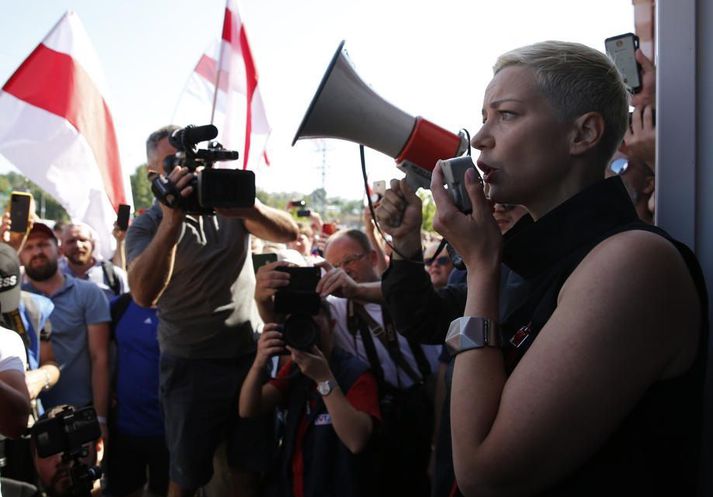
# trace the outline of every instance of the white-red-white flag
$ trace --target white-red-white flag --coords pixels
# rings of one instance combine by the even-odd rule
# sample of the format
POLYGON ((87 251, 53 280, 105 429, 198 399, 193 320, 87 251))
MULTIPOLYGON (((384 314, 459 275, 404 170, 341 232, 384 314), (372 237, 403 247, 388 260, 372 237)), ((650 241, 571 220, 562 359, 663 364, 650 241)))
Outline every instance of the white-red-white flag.
POLYGON ((129 176, 122 170, 113 120, 106 99, 104 78, 95 52, 78 16, 70 11, 65 14, 5 84, 0 92, 0 153, 22 173, 59 201, 74 221, 82 221, 93 227, 98 234, 100 251, 106 257, 111 256, 115 243, 111 233, 119 203, 132 204, 129 176))
POLYGON ((239 15, 236 0, 227 0, 221 39, 212 43, 200 59, 191 75, 177 107, 173 122, 182 126, 189 124, 199 125, 209 123, 215 124, 219 130, 218 141, 226 148, 239 151, 241 155, 240 161, 244 169, 256 170, 261 161, 268 163, 265 146, 270 130, 263 103, 258 87, 258 76, 248 41, 245 27, 239 15))

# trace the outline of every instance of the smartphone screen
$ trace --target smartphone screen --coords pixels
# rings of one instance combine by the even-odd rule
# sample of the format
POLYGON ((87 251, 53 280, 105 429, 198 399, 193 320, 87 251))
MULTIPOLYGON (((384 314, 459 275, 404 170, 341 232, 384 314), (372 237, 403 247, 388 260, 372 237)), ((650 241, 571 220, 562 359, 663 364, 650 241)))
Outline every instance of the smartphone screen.
POLYGON ((632 33, 628 33, 608 38, 604 41, 607 54, 612 60, 621 74, 623 81, 630 92, 637 93, 641 88, 640 66, 635 58, 635 52, 639 45, 639 37, 632 33))
POLYGON ((116 223, 120 230, 124 231, 128 230, 129 221, 130 213, 130 206, 126 204, 120 204, 119 206, 116 223))
POLYGON ((32 195, 24 192, 12 192, 11 196, 10 207, 11 226, 10 230, 13 232, 23 233, 27 231, 29 220, 31 200, 32 200, 32 195))

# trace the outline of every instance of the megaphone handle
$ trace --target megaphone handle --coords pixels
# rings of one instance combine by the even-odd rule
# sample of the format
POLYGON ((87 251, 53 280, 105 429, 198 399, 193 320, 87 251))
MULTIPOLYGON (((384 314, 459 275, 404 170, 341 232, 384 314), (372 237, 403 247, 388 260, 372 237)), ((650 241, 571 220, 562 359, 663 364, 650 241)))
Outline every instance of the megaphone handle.
POLYGON ((407 182, 415 192, 419 188, 430 189, 431 171, 424 169, 409 161, 403 161, 397 164, 398 168, 405 173, 407 182))
POLYGON ((417 191, 421 186, 422 188, 422 182, 423 184, 421 177, 418 176, 412 173, 407 173, 405 177, 407 184, 411 187, 413 191, 417 191))

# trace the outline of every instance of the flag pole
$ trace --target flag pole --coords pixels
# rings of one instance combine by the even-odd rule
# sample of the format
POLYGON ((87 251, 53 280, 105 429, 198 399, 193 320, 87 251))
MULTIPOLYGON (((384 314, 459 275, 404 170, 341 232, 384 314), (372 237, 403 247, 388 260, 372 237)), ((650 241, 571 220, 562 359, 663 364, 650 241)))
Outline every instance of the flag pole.
POLYGON ((230 17, 226 14, 229 10, 228 4, 229 0, 226 0, 226 4, 224 14, 223 30, 222 31, 220 40, 219 55, 216 66, 216 78, 213 99, 212 103, 210 124, 214 124, 215 111, 216 107, 220 81, 221 77, 221 71, 223 59, 224 49, 223 37, 226 31, 226 23, 230 23, 227 28, 232 31, 232 16, 230 17))

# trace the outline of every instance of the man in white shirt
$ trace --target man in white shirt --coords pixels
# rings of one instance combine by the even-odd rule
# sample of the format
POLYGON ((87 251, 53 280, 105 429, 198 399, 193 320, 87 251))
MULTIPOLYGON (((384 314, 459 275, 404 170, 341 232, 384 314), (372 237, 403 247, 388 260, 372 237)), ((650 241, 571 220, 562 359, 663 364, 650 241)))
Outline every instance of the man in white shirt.
POLYGON ((24 345, 19 335, 11 330, 0 328, 0 437, 17 438, 21 436, 27 426, 28 417, 31 412, 29 394, 25 382, 26 354, 24 345))

